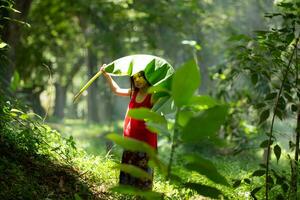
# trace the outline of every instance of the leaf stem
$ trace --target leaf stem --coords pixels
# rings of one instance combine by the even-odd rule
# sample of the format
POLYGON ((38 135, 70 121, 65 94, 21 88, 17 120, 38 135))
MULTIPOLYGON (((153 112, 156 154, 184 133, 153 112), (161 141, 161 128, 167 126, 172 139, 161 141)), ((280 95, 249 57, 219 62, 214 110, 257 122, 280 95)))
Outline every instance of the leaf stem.
POLYGON ((299 36, 296 40, 295 48, 293 49, 289 62, 282 80, 280 88, 278 93, 277 96, 274 108, 274 110, 272 118, 270 130, 268 142, 267 152, 266 171, 266 180, 265 185, 266 183, 265 190, 265 194, 266 200, 268 200, 269 188, 269 169, 270 159, 271 143, 273 132, 274 123, 275 119, 276 111, 278 107, 279 99, 283 90, 283 87, 288 75, 294 54, 296 48, 299 40, 299 36))
POLYGON ((172 137, 172 142, 170 156, 168 165, 167 174, 167 180, 170 180, 172 167, 173 161, 173 159, 174 155, 177 142, 176 139, 178 131, 177 126, 177 121, 179 113, 181 108, 179 107, 177 107, 175 118, 174 127, 172 137))

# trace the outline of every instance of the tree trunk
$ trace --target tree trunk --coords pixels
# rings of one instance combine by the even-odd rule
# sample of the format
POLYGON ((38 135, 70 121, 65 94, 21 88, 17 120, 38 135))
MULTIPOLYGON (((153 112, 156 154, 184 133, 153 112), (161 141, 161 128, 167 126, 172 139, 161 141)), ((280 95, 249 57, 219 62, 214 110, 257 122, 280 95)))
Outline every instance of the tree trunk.
MULTIPOLYGON (((70 72, 61 75, 67 77, 65 84, 61 84, 60 82, 55 83, 55 104, 53 116, 54 116, 59 119, 63 119, 64 117, 64 109, 66 105, 67 98, 66 96, 68 88, 70 87, 73 79, 76 74, 77 73, 84 62, 84 58, 82 57, 78 59, 78 60, 70 72)), ((76 105, 72 108, 76 109, 76 105)))
MULTIPOLYGON (((94 81, 88 89, 88 121, 95 122, 99 122, 98 107, 98 103, 99 103, 97 99, 98 93, 97 81, 94 81)), ((90 46, 88 49, 88 75, 89 79, 96 73, 97 65, 97 59, 96 55, 91 48, 90 46)))
POLYGON ((41 104, 40 98, 40 94, 44 91, 44 87, 42 86, 38 86, 36 85, 30 88, 23 88, 21 92, 19 93, 24 93, 25 95, 26 100, 27 100, 29 105, 30 105, 34 112, 35 113, 42 117, 45 115, 45 111, 41 104))
POLYGON ((55 104, 54 111, 53 115, 57 118, 59 119, 63 119, 64 117, 64 110, 66 102, 66 94, 67 90, 66 86, 63 86, 58 83, 55 83, 55 104))
POLYGON ((34 112, 42 117, 44 117, 45 113, 45 111, 41 104, 40 97, 40 95, 43 90, 38 92, 33 93, 33 95, 29 98, 31 98, 32 106, 32 108, 34 112))

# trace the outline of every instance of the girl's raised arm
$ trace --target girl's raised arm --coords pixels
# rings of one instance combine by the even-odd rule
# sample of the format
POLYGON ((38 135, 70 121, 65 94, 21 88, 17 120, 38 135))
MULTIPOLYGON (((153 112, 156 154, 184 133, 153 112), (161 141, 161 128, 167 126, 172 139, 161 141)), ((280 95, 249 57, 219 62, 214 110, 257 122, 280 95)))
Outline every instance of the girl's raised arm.
POLYGON ((101 70, 104 76, 107 80, 113 93, 114 93, 119 96, 130 96, 131 92, 131 89, 124 89, 120 88, 118 84, 113 80, 109 74, 105 72, 104 67, 105 69, 105 65, 104 65, 100 68, 100 72, 101 70))

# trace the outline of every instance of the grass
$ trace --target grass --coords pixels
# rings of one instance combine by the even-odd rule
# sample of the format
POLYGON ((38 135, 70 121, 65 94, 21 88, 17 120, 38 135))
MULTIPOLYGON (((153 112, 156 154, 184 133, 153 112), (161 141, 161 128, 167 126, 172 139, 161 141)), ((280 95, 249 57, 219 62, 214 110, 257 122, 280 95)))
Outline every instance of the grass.
MULTIPOLYGON (((49 123, 50 127, 57 129, 65 136, 73 136, 78 146, 82 148, 90 155, 89 162, 94 164, 89 164, 90 168, 85 170, 89 171, 90 177, 95 177, 100 176, 105 186, 101 189, 106 190, 112 186, 117 185, 118 175, 118 171, 113 168, 113 164, 119 162, 122 149, 116 146, 113 146, 113 150, 108 155, 106 152, 105 139, 104 134, 110 131, 109 125, 88 124, 83 121, 77 120, 71 120, 67 119, 62 123, 49 123), (100 165, 100 162, 106 162, 107 165, 100 165)), ((221 174, 226 177, 229 183, 233 184, 234 180, 248 178, 255 170, 259 168, 259 163, 261 159, 255 153, 257 152, 243 152, 236 156, 222 156, 217 154, 205 153, 203 156, 207 158, 213 162, 221 174)), ((188 181, 192 181, 215 187, 222 191, 228 199, 251 199, 250 194, 251 190, 255 188, 258 184, 263 183, 262 178, 253 178, 252 184, 243 183, 240 187, 236 188, 224 186, 216 184, 204 176, 195 173, 191 173, 182 168, 179 161, 174 163, 173 171, 185 180, 188 181)), ((155 173, 154 184, 154 191, 164 193, 166 199, 207 199, 198 195, 194 191, 177 186, 168 182, 159 173, 155 173)), ((159 149, 160 157, 163 158, 167 158, 169 150, 169 146, 165 144, 159 149)), ((122 131, 121 126, 123 122, 118 122, 119 126, 118 130, 122 131)), ((263 195, 263 191, 257 194, 260 196, 263 195)), ((92 182, 98 179, 96 178, 91 178, 92 182)), ((168 159, 164 159, 166 163, 168 159)))
MULTIPOLYGON (((113 128, 105 124, 92 124, 79 120, 66 119, 63 123, 48 122, 48 126, 32 121, 19 115, 4 115, 6 122, 4 135, 0 137, 0 189, 0 199, 77 199, 132 199, 131 196, 112 193, 110 188, 118 185, 118 179, 119 171, 113 166, 120 161, 122 149, 114 144, 111 153, 106 153, 106 143, 105 134, 112 132, 122 133, 122 121, 116 122, 113 128)), ((195 172, 189 172, 182 167, 182 155, 178 154, 172 167, 172 171, 186 182, 195 182, 214 187, 222 191, 227 199, 251 199, 250 192, 256 187, 264 184, 264 178, 260 177, 251 178, 251 184, 246 184, 243 180, 249 177, 258 167, 261 157, 255 149, 244 151, 236 156, 219 154, 213 147, 207 144, 203 144, 193 152, 202 152, 200 155, 210 160, 231 185, 238 179, 242 180, 241 186, 236 188, 216 184, 206 177, 195 172)), ((196 194, 196 192, 179 185, 168 182, 155 168, 154 191, 164 194, 164 199, 176 200, 193 199, 209 199, 196 194)), ((170 149, 170 145, 165 138, 159 137, 159 157, 167 164, 170 149)), ((277 166, 273 156, 272 165, 279 170, 287 169, 286 160, 281 160, 277 166)), ((256 195, 259 199, 263 198, 263 189, 256 195)), ((276 193, 280 188, 272 190, 272 199, 276 193)), ((183 152, 182 146, 177 149, 177 153, 183 152)), ((259 146, 260 141, 250 140, 259 146)))

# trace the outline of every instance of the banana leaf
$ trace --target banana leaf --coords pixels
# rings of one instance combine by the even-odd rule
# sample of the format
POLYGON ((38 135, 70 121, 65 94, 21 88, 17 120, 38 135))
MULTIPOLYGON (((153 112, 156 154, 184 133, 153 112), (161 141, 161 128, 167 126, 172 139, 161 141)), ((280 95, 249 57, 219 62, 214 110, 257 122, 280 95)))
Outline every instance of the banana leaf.
MULTIPOLYGON (((152 86, 156 86, 156 88, 159 88, 159 91, 163 91, 171 88, 171 78, 174 72, 173 68, 167 61, 162 58, 156 56, 143 54, 138 54, 136 55, 132 55, 123 57, 116 60, 110 63, 105 67, 105 71, 113 76, 131 76, 141 71, 145 71, 145 76, 148 81, 152 86)), ((84 86, 74 98, 73 102, 76 102, 81 95, 92 83, 94 81, 101 75, 100 71, 94 75, 84 86)), ((164 92, 158 92, 155 97, 157 99, 162 96, 166 95, 164 92)))

